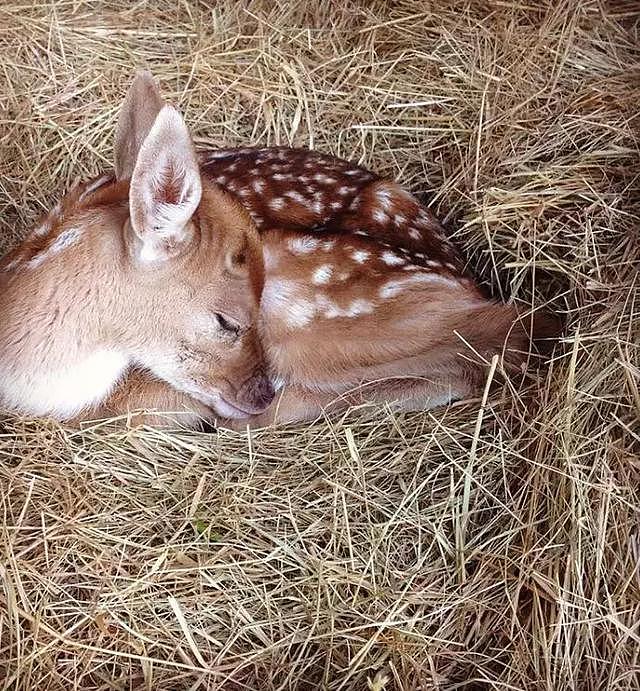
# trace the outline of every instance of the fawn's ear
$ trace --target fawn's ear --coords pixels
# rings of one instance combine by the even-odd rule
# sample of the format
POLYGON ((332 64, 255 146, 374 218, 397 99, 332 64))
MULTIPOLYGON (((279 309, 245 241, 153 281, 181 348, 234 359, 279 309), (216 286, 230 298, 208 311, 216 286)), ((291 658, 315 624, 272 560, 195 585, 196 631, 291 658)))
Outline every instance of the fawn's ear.
POLYGON ((138 71, 127 93, 121 108, 116 131, 115 146, 115 172, 117 180, 125 180, 131 178, 140 149, 163 105, 162 99, 155 81, 150 72, 146 71, 138 71))
POLYGON ((192 141, 182 116, 173 107, 165 105, 158 114, 148 135, 140 148, 132 175, 129 196, 130 224, 137 237, 136 250, 139 259, 144 262, 153 262, 168 259, 181 253, 193 237, 194 229, 190 221, 200 202, 202 189, 199 167, 192 141))

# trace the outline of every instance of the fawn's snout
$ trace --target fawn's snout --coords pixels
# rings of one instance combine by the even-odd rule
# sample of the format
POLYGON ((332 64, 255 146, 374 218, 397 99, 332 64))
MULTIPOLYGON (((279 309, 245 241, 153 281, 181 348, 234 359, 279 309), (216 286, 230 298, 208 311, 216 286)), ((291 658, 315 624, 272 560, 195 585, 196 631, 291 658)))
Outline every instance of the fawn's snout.
POLYGON ((275 391, 271 381, 263 369, 255 372, 240 385, 237 392, 237 401, 244 411, 251 414, 256 414, 262 412, 270 405, 273 400, 275 395, 275 391))

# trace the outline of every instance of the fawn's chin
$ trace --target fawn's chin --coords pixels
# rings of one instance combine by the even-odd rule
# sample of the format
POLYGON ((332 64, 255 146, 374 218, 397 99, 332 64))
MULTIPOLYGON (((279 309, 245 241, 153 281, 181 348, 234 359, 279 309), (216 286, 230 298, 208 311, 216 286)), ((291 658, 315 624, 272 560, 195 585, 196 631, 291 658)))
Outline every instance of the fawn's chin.
POLYGON ((196 399, 213 410, 218 415, 224 418, 235 419, 245 419, 251 416, 252 413, 245 410, 231 403, 222 397, 217 391, 208 393, 198 388, 196 389, 190 389, 188 393, 196 399))
POLYGON ((225 418, 232 419, 247 419, 251 414, 233 405, 221 397, 218 397, 217 400, 210 402, 211 406, 217 414, 225 418))

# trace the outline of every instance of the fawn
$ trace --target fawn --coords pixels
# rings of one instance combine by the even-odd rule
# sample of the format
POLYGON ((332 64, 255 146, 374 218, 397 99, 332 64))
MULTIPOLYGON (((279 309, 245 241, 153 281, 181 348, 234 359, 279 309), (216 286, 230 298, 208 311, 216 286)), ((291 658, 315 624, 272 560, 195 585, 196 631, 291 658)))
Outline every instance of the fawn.
POLYGON ((197 154, 181 114, 162 100, 151 74, 142 71, 135 77, 121 109, 116 134, 114 172, 74 187, 17 248, 0 260, 0 404, 19 412, 73 422, 146 409, 148 422, 196 426, 201 420, 239 426, 312 420, 325 408, 336 409, 360 402, 387 402, 401 410, 425 409, 476 393, 485 378, 483 358, 502 351, 507 367, 523 366, 531 341, 553 333, 553 320, 544 316, 525 327, 514 307, 488 300, 465 269, 462 258, 430 211, 395 183, 351 163, 308 150, 283 148, 217 150, 197 154))

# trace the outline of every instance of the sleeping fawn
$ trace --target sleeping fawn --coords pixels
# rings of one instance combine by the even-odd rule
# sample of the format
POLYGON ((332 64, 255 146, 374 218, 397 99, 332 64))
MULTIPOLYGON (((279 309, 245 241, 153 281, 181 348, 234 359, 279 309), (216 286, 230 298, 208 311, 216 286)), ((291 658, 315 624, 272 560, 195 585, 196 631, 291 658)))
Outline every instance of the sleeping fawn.
POLYGON ((194 426, 203 421, 239 426, 311 420, 322 412, 364 402, 385 402, 401 410, 425 409, 474 394, 484 382, 486 358, 500 352, 507 368, 518 368, 526 362, 530 341, 551 335, 554 320, 543 316, 526 325, 513 307, 486 299, 465 269, 461 257, 431 213, 398 185, 351 163, 303 149, 280 148, 215 150, 197 155, 183 119, 171 105, 164 105, 151 75, 138 73, 122 105, 116 136, 114 172, 74 187, 17 248, 0 260, 0 404, 19 412, 74 422, 144 409, 150 422, 194 426))

